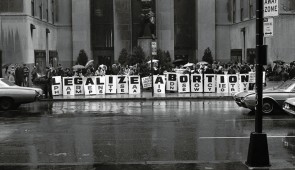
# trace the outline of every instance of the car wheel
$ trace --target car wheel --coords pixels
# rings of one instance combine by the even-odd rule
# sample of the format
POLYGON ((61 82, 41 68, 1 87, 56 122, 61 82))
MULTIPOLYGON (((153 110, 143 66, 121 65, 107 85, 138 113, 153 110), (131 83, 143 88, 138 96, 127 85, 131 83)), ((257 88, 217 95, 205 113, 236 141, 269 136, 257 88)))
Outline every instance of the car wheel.
POLYGON ((263 100, 262 111, 264 114, 269 114, 273 113, 273 112, 275 108, 275 103, 271 100, 263 100))
POLYGON ((6 99, 1 99, 0 102, 0 109, 4 110, 8 110, 12 108, 14 105, 14 101, 13 100, 9 98, 4 98, 6 99))

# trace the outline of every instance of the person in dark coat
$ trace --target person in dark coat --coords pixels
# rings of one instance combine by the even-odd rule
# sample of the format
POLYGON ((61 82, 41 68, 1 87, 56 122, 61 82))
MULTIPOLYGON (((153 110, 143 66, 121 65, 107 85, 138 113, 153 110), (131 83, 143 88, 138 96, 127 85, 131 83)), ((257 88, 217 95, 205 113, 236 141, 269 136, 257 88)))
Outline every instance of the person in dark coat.
POLYGON ((53 98, 52 93, 52 72, 50 68, 48 67, 46 67, 46 73, 45 78, 47 83, 45 85, 45 98, 48 98, 48 94, 49 95, 49 99, 52 99, 53 98))
POLYGON ((24 70, 22 66, 18 65, 18 66, 15 71, 15 75, 16 79, 15 78, 16 85, 21 86, 23 86, 24 74, 24 70))

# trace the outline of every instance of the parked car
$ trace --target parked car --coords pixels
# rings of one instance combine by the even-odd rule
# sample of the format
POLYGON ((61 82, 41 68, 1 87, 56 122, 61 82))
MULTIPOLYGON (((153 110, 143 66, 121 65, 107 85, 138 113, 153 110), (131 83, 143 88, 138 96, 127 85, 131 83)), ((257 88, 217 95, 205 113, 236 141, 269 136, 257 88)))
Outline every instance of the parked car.
MULTIPOLYGON (((287 98, 295 97, 295 79, 293 79, 284 82, 278 86, 276 87, 270 88, 263 90, 263 103, 262 112, 265 114, 269 114, 273 113, 276 109, 281 109, 284 102, 287 98)), ((250 109, 251 110, 255 110, 256 102, 256 95, 255 91, 249 91, 247 92, 240 92, 234 95, 234 99, 238 106, 250 109)))
POLYGON ((43 93, 42 89, 38 88, 21 87, 14 84, 10 82, 6 79, 0 78, 0 109, 2 110, 6 110, 13 109, 18 107, 22 104, 29 103, 36 101, 40 97, 44 94, 43 93))
POLYGON ((282 109, 283 107, 283 110, 292 115, 295 115, 295 98, 288 98, 284 103, 282 109))

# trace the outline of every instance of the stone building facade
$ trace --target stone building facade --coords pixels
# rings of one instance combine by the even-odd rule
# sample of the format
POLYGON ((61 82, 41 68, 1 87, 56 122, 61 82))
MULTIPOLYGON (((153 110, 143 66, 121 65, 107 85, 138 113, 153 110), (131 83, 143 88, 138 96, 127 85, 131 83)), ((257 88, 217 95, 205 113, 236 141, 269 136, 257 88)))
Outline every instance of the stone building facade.
MULTIPOLYGON (((0 59, 1 65, 11 63, 25 63, 31 65, 38 64, 41 70, 50 64, 54 66, 60 63, 65 67, 73 66, 81 49, 85 50, 89 58, 94 60, 95 64, 111 64, 117 62, 120 52, 124 47, 130 54, 138 43, 140 0, 0 0, 0 59)), ((255 14, 256 0, 154 0, 156 17, 156 32, 158 48, 169 52, 173 60, 180 58, 192 61, 201 61, 205 49, 209 47, 215 60, 225 62, 232 61, 253 63, 255 59, 255 14)), ((280 0, 280 16, 274 19, 274 38, 265 38, 265 42, 268 46, 268 62, 278 59, 284 60, 287 62, 295 60, 294 55, 294 37, 291 31, 295 28, 294 5, 293 0, 280 0)), ((149 34, 147 29, 145 36, 149 34)))

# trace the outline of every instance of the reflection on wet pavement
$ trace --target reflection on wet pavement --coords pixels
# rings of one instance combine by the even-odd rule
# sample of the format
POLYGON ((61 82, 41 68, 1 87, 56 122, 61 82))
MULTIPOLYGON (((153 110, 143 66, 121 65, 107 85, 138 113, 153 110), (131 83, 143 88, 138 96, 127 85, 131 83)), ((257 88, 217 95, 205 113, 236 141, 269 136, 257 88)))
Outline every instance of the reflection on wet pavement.
MULTIPOLYGON (((173 162, 173 168, 182 161, 198 161, 202 162, 221 161, 232 161, 236 162, 246 160, 249 141, 248 137, 254 129, 254 117, 248 114, 248 110, 237 107, 233 101, 151 101, 148 102, 43 102, 25 105, 14 111, 0 113, 0 149, 0 162, 9 164, 20 163, 29 163, 33 165, 38 165, 55 163, 60 164, 72 164, 79 165, 84 163, 88 164, 105 163, 119 163, 123 164, 154 161, 163 161, 164 166, 167 162, 173 162), (220 138, 206 138, 208 137, 222 137, 220 138)), ((294 129, 294 119, 286 115, 278 115, 270 117, 264 123, 265 132, 269 135, 287 136, 289 130, 294 129), (287 119, 291 121, 276 121, 281 119, 287 119)), ((281 159, 293 162, 294 151, 284 149, 282 138, 272 138, 268 140, 271 159, 281 159)), ((198 167, 191 167, 197 170, 198 167)), ((150 165, 145 169, 150 169, 150 165)), ((118 168, 114 166, 109 168, 118 168)), ((186 166, 190 166, 187 162, 186 166)), ((192 166, 196 166, 193 162, 192 166)))

